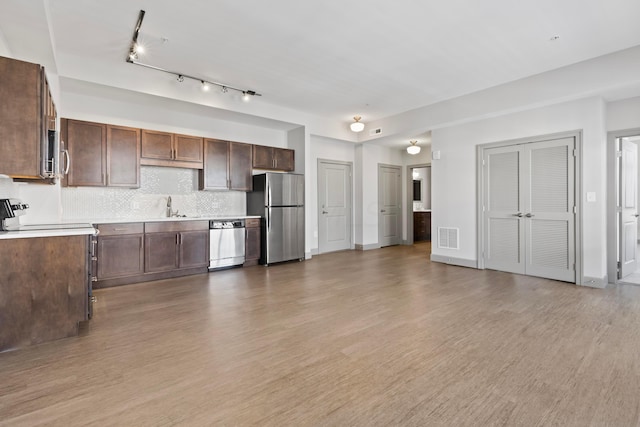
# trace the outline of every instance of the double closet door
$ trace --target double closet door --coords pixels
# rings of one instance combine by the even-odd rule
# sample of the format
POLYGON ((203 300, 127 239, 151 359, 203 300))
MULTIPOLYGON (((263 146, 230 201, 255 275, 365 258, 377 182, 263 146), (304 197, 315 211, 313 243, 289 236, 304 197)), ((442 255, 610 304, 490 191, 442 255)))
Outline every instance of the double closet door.
POLYGON ((485 268, 572 282, 576 280, 575 250, 575 137, 565 138, 493 148, 483 149, 483 254, 485 268))

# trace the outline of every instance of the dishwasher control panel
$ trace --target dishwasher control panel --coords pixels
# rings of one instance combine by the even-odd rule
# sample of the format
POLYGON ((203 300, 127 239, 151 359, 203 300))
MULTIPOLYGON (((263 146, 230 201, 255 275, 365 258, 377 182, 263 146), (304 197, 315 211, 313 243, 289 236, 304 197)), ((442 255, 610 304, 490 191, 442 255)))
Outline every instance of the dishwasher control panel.
POLYGON ((237 220, 210 220, 210 229, 218 229, 239 228, 245 228, 245 219, 239 219, 237 220))

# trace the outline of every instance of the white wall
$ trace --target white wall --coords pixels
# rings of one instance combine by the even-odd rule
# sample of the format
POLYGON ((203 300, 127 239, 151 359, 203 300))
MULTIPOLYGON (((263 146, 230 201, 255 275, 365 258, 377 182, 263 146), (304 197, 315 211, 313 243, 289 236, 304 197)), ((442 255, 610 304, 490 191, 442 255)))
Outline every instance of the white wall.
POLYGON ((577 130, 582 130, 582 193, 596 192, 596 202, 587 203, 585 196, 579 209, 582 213, 584 233, 582 243, 583 259, 583 276, 599 279, 606 277, 606 229, 605 204, 606 200, 605 125, 605 102, 598 97, 554 105, 482 120, 472 123, 435 130, 432 134, 432 149, 441 151, 441 160, 432 160, 432 223, 434 232, 439 227, 460 227, 460 250, 441 249, 434 244, 432 254, 467 260, 477 261, 476 174, 476 145, 577 130))
POLYGON ((613 131, 622 130, 640 127, 640 96, 608 103, 606 112, 607 122, 607 131, 613 131))

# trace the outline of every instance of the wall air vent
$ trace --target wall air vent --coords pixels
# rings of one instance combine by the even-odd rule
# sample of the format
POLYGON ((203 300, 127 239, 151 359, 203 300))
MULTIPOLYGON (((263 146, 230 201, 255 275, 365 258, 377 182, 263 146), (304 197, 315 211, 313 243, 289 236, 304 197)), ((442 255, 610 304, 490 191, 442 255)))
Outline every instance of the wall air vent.
POLYGON ((372 136, 374 136, 382 134, 382 129, 380 128, 375 128, 377 129, 372 129, 369 131, 369 135, 372 136))
POLYGON ((438 227, 438 248, 453 249, 459 250, 459 228, 452 228, 438 227))

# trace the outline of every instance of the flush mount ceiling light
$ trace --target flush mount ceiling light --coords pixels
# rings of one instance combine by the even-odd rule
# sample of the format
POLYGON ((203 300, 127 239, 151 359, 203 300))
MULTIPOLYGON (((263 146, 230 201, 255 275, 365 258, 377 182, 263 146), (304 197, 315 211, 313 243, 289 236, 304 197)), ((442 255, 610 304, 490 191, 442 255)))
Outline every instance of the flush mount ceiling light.
POLYGON ((407 147, 407 153, 412 154, 410 155, 415 155, 419 153, 420 153, 421 149, 422 148, 416 145, 418 141, 414 140, 413 140, 411 141, 410 142, 410 146, 407 147))
POLYGON ((361 132, 363 129, 364 131, 364 124, 360 122, 361 118, 361 116, 354 116, 355 123, 351 123, 350 128, 353 132, 361 132))
MULTIPOLYGON (((200 82, 204 91, 208 91, 210 85, 214 85, 220 87, 222 92, 226 93, 230 90, 232 90, 243 94, 243 100, 248 101, 251 97, 263 95, 252 90, 241 89, 222 83, 207 80, 186 74, 173 71, 147 64, 138 61, 139 55, 143 53, 143 47, 138 42, 138 37, 139 33, 145 13, 145 10, 140 10, 127 57, 125 62, 162 72, 176 76, 178 82, 183 82, 185 78, 200 82)), ((168 39, 162 38, 163 43, 169 40, 168 39)))

